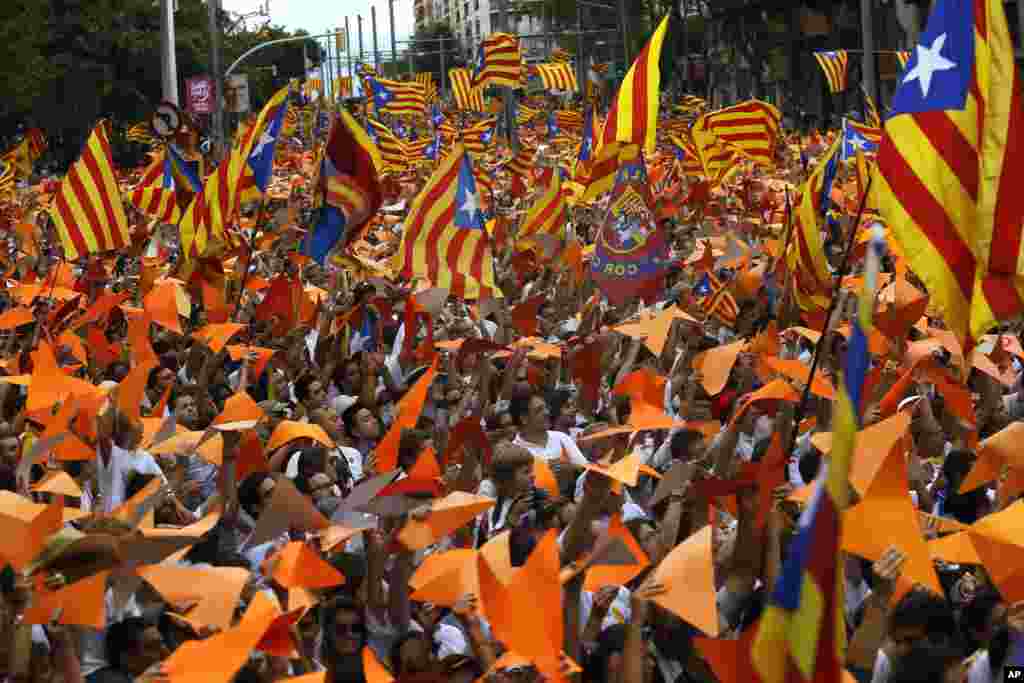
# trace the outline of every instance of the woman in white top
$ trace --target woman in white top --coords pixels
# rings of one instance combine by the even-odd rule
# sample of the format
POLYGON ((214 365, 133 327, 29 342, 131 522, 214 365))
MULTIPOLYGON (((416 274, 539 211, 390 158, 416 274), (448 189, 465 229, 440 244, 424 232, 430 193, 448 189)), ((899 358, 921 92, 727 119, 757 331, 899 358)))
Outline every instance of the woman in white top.
POLYGON ((543 397, 536 394, 526 396, 517 396, 510 400, 509 411, 518 431, 513 443, 526 449, 534 456, 550 462, 561 460, 563 452, 571 463, 577 465, 587 465, 588 461, 570 436, 562 432, 550 431, 550 416, 547 404, 543 397))

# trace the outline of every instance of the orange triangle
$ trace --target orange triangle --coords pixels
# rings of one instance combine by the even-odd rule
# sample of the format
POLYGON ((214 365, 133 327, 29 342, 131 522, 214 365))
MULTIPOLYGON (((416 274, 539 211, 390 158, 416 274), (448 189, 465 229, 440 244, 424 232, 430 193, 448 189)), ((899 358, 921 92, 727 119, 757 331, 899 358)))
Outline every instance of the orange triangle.
POLYGON ((288 544, 277 554, 275 567, 272 576, 277 583, 286 588, 308 588, 312 589, 333 587, 345 583, 345 577, 325 561, 302 541, 293 541, 288 544))

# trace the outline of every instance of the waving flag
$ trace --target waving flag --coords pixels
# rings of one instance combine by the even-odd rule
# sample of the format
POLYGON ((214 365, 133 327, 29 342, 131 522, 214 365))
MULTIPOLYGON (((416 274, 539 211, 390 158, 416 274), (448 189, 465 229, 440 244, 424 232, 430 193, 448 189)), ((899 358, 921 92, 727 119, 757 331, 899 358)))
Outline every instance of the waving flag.
POLYGON ((500 87, 519 88, 522 68, 519 40, 517 36, 506 33, 494 33, 483 40, 478 50, 474 65, 472 85, 474 88, 491 86, 500 87))
POLYGON ((372 140, 380 151, 381 157, 384 163, 384 171, 393 172, 403 172, 408 166, 408 162, 406 146, 391 130, 389 126, 369 117, 368 121, 370 128, 369 133, 372 140))
POLYGON ((425 88, 418 82, 404 82, 370 77, 365 80, 369 87, 374 106, 378 112, 386 112, 398 115, 410 115, 426 117, 427 105, 425 88))
POLYGON ((118 187, 109 141, 109 122, 101 121, 90 134, 79 158, 69 169, 56 194, 50 210, 67 259, 71 261, 88 254, 120 249, 129 244, 129 228, 118 187))
POLYGON ((882 121, 880 113, 874 98, 869 94, 865 90, 864 94, 865 102, 865 123, 869 126, 876 128, 881 129, 882 125, 882 121))
POLYGON ((248 177, 254 187, 254 170, 250 165, 250 158, 254 152, 261 154, 268 143, 265 142, 269 128, 281 109, 286 107, 290 89, 286 86, 273 95, 261 111, 253 125, 231 150, 227 153, 214 173, 205 180, 202 192, 198 193, 186 209, 179 225, 182 249, 186 259, 204 254, 210 239, 221 236, 237 213, 244 186, 243 180, 248 177))
POLYGON ((583 132, 579 151, 571 174, 573 179, 577 182, 583 182, 589 173, 591 162, 594 152, 594 146, 597 135, 594 110, 592 108, 588 108, 584 117, 583 132))
POLYGON ((734 327, 737 321, 739 313, 739 307, 733 295, 729 292, 727 283, 723 283, 713 272, 707 271, 698 286, 698 292, 701 297, 699 304, 706 315, 714 317, 728 327, 734 327))
POLYGON ((572 66, 567 63, 552 63, 548 64, 537 64, 534 68, 541 80, 544 88, 548 90, 568 91, 577 92, 578 86, 575 71, 572 66))
POLYGON ((657 224, 650 208, 651 201, 642 154, 638 146, 630 145, 623 148, 609 211, 596 241, 592 264, 592 276, 601 290, 613 304, 619 305, 636 296, 648 298, 659 291, 669 264, 668 244, 663 231, 657 224), (634 192, 643 198, 642 202, 620 202, 615 200, 634 192))
POLYGON ((571 61, 572 55, 566 50, 557 46, 551 52, 550 58, 552 62, 567 64, 571 61))
POLYGON ((793 234, 786 252, 787 266, 792 275, 795 298, 802 311, 825 310, 832 288, 832 276, 825 253, 821 235, 820 220, 830 204, 829 193, 836 169, 836 161, 843 138, 838 137, 802 187, 794 218, 793 234))
POLYGON ((550 235, 564 240, 567 215, 567 207, 561 183, 561 173, 552 172, 547 190, 537 199, 525 217, 519 232, 520 241, 539 235, 550 235))
POLYGON ((128 196, 132 204, 145 214, 159 220, 163 223, 178 223, 182 214, 175 188, 176 184, 166 146, 145 170, 136 186, 128 196))
POLYGON ((464 68, 453 68, 448 71, 452 92, 457 108, 461 110, 484 112, 486 108, 482 87, 473 87, 471 70, 464 68))
POLYGON ((325 146, 320 175, 319 199, 322 206, 319 220, 311 233, 306 246, 306 254, 322 264, 330 251, 338 245, 343 250, 349 238, 358 232, 376 213, 384 199, 379 177, 384 165, 379 152, 365 131, 344 107, 340 109, 325 146))
POLYGON ((705 114, 695 124, 695 128, 699 124, 723 144, 738 151, 745 157, 761 165, 772 167, 775 162, 775 153, 781 137, 781 112, 771 104, 757 100, 751 100, 705 114))
POLYGON ((495 284, 492 252, 470 159, 461 145, 456 145, 452 153, 439 165, 413 202, 406 220, 401 244, 396 259, 403 278, 424 278, 435 286, 448 289, 451 295, 465 299, 474 299, 501 296, 495 284))
POLYGON ((475 124, 462 132, 462 140, 467 152, 474 156, 484 154, 494 138, 497 122, 497 118, 491 117, 475 124))
POLYGON ((842 129, 842 137, 843 143, 840 158, 844 161, 855 158, 858 151, 868 154, 877 153, 882 134, 880 129, 864 125, 844 117, 842 129))
POLYGON ((621 85, 608 113, 603 133, 605 144, 618 143, 641 145, 649 154, 655 150, 657 125, 660 102, 660 88, 661 78, 660 65, 662 46, 665 40, 670 18, 668 14, 662 21, 631 67, 621 85))
POLYGON ((836 51, 816 51, 814 55, 823 71, 831 93, 839 93, 846 90, 848 82, 848 66, 849 58, 847 50, 838 50, 836 51))
POLYGON ((875 200, 915 273, 922 279, 949 328, 966 349, 994 324, 1024 312, 1024 289, 1021 284, 1021 254, 1024 207, 1017 184, 1024 175, 1024 155, 1016 153, 1022 146, 1022 100, 1013 47, 1002 3, 998 0, 938 0, 914 53, 901 76, 878 155, 875 200))
POLYGON ((854 317, 834 412, 832 453, 827 466, 822 468, 813 494, 799 521, 798 529, 762 617, 750 653, 753 666, 763 683, 784 683, 788 681, 812 681, 824 683, 838 683, 843 680, 846 640, 843 557, 840 551, 842 512, 847 505, 849 472, 857 431, 862 426, 860 410, 870 358, 868 346, 883 238, 879 228, 872 236, 865 261, 865 282, 859 304, 859 314, 854 317))
POLYGON ((899 64, 901 69, 905 69, 910 60, 912 55, 912 51, 896 51, 896 58, 899 64))

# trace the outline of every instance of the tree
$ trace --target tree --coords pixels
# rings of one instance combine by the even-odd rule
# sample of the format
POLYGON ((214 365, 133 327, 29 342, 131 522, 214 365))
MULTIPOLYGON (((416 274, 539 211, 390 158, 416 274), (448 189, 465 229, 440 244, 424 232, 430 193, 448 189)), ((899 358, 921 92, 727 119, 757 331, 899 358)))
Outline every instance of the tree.
POLYGON ((417 72, 430 72, 434 74, 435 80, 447 76, 442 70, 441 48, 444 47, 444 70, 464 64, 458 52, 459 41, 446 22, 435 22, 417 29, 410 49, 415 49, 413 62, 417 72))

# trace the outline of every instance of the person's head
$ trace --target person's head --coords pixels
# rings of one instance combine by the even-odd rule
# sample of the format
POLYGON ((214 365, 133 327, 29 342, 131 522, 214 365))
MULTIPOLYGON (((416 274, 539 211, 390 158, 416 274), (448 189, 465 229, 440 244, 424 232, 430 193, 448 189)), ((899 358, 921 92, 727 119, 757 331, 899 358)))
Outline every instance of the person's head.
POLYGON ((398 466, 404 470, 409 470, 416 462, 420 453, 426 448, 433 446, 433 438, 430 432, 422 429, 403 429, 400 436, 398 455, 398 466))
POLYGON ((13 435, 5 435, 0 440, 0 462, 13 465, 17 463, 19 448, 19 441, 17 437, 13 435))
POLYGON ((155 392, 162 393, 175 382, 175 373, 173 369, 161 364, 152 369, 148 377, 148 386, 155 392))
POLYGON ((944 597, 920 587, 915 587, 900 599, 889 614, 886 637, 884 648, 890 659, 901 656, 909 652, 916 643, 926 640, 938 641, 943 640, 949 641, 957 637, 958 630, 952 609, 944 597))
POLYGON ((362 372, 362 364, 358 354, 345 361, 341 369, 341 378, 342 388, 351 394, 358 395, 360 389, 363 381, 362 372))
POLYGON ((891 668, 887 683, 961 683, 965 678, 965 655, 963 647, 955 641, 944 640, 938 641, 922 640, 916 642, 903 653, 892 660, 891 668))
POLYGON ((322 499, 330 497, 340 497, 341 493, 335 481, 327 473, 319 472, 309 477, 308 482, 309 494, 315 503, 319 503, 322 499))
POLYGON ((698 431, 690 429, 682 429, 671 436, 670 447, 670 451, 674 460, 685 462, 693 462, 702 460, 706 452, 703 434, 698 431))
POLYGON ((188 393, 181 393, 176 398, 173 405, 173 409, 176 422, 190 428, 194 428, 198 426, 199 414, 198 405, 194 396, 188 393))
POLYGON ((238 501, 244 511, 256 520, 268 504, 276 485, 276 480, 269 474, 265 472, 256 472, 247 476, 242 482, 238 490, 238 501))
POLYGON ((327 392, 324 383, 317 377, 311 374, 307 374, 299 378, 295 383, 295 395, 298 401, 304 405, 309 409, 314 409, 322 407, 327 402, 327 392))
POLYGON ((161 633, 156 626, 139 617, 130 617, 108 626, 105 638, 105 645, 107 660, 111 667, 134 678, 139 676, 153 665, 167 657, 169 653, 163 641, 161 633))
POLYGON ((321 446, 314 446, 305 448, 300 451, 297 464, 298 474, 300 478, 308 480, 318 473, 324 473, 326 470, 328 455, 326 449, 321 446))
POLYGON ((355 440, 365 440, 374 441, 380 437, 381 433, 380 422, 375 414, 369 409, 357 402, 348 407, 342 415, 346 436, 355 440))
POLYGON ((508 442, 500 443, 495 449, 491 467, 491 477, 500 495, 508 497, 524 493, 533 487, 533 458, 529 451, 522 447, 508 442))
POLYGON ((534 394, 528 394, 514 397, 510 400, 509 411, 512 416, 514 424, 522 431, 540 431, 547 430, 549 426, 549 414, 548 407, 542 396, 534 394))
POLYGON ((1006 614, 1006 606, 998 592, 992 589, 985 589, 974 595, 961 611, 961 624, 964 635, 969 641, 977 647, 985 647, 996 633, 1006 614))
POLYGON ((325 606, 322 611, 322 619, 324 626, 324 660, 335 661, 339 658, 358 658, 367 638, 367 628, 363 609, 358 603, 346 597, 340 597, 325 606))
POLYGON ((431 640, 428 634, 422 631, 412 630, 397 639, 393 646, 391 658, 397 677, 430 673, 435 671, 437 662, 431 644, 431 640))

